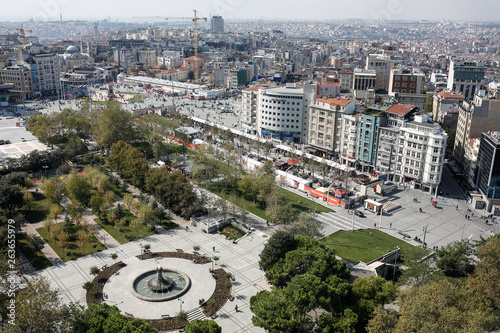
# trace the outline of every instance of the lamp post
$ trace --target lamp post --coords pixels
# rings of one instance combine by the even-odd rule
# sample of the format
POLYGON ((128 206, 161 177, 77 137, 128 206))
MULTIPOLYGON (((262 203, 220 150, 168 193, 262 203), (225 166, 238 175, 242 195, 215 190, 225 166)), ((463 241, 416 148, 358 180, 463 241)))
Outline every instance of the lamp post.
POLYGON ((182 312, 182 304, 184 303, 179 297, 178 299, 180 306, 180 312, 182 312))
POLYGON ((380 230, 381 226, 382 218, 383 214, 383 210, 381 208, 380 213, 379 228, 380 230))
POLYGON ((214 264, 215 256, 210 257, 212 258, 212 273, 214 270, 214 264))
POLYGON ((143 260, 143 247, 142 243, 140 243, 141 251, 141 260, 143 260))
POLYGON ((355 210, 353 208, 352 210, 352 231, 354 231, 354 217, 355 213, 354 215, 355 210))
POLYGON ((424 229, 424 234, 422 247, 425 248, 426 248, 426 241, 425 243, 427 230, 429 224, 427 223, 424 229))

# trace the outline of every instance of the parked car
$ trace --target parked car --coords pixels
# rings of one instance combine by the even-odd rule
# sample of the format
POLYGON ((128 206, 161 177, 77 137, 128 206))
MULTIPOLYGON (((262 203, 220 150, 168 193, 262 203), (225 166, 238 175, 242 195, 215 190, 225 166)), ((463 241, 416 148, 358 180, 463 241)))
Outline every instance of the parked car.
POLYGON ((354 213, 356 216, 361 217, 365 217, 364 213, 360 211, 356 210, 355 209, 354 213))

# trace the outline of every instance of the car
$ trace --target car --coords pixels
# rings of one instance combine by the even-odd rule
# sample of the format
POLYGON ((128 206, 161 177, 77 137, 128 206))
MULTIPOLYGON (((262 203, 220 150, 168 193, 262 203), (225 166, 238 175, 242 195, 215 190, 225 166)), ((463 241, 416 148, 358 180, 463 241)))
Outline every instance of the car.
POLYGON ((20 137, 20 141, 22 142, 26 142, 26 139, 24 137, 20 137))
POLYGON ((356 216, 361 217, 365 217, 364 213, 360 211, 356 210, 355 209, 354 213, 356 216))
POLYGON ((9 144, 12 142, 9 140, 4 140, 5 142, 5 144, 9 144))

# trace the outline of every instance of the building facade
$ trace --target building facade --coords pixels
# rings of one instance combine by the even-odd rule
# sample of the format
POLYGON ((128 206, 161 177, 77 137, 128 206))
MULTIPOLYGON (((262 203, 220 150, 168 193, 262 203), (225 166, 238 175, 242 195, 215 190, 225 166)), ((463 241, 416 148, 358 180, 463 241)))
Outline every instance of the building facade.
POLYGON ((356 69, 354 70, 353 83, 352 90, 355 98, 361 99, 365 99, 369 90, 373 90, 375 87, 377 75, 375 71, 371 70, 356 69))
POLYGON ((333 159, 337 159, 341 151, 343 134, 342 127, 343 118, 344 114, 354 114, 355 108, 355 99, 349 99, 331 98, 333 99, 318 99, 310 106, 308 143, 311 150, 318 155, 333 159))
POLYGON ((10 97, 18 102, 21 102, 33 98, 34 95, 31 70, 27 67, 22 65, 16 65, 14 66, 8 66, 0 69, 0 83, 13 83, 15 88, 10 91, 14 94, 10 97))
POLYGON ((309 112, 310 105, 315 101, 317 86, 313 84, 306 83, 302 88, 291 84, 286 87, 259 89, 258 94, 257 131, 258 135, 283 141, 302 143, 307 143, 309 112))
POLYGON ((500 132, 481 133, 481 141, 479 150, 478 165, 478 178, 476 184, 486 202, 486 211, 492 213, 496 216, 500 216, 500 132))
POLYGON ((223 20, 222 16, 212 16, 211 21, 211 32, 214 33, 224 33, 224 18, 223 20))
POLYGON ((453 91, 458 92, 468 99, 473 99, 475 94, 484 88, 485 67, 484 63, 475 61, 460 61, 452 60, 450 64, 450 70, 449 72, 447 89, 453 91))

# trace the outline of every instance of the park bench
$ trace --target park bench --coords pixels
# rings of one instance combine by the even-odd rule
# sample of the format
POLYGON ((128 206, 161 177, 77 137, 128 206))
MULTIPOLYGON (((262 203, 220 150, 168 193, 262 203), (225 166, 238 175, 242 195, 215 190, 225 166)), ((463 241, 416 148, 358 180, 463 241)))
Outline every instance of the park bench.
POLYGON ((163 314, 165 315, 161 315, 161 319, 169 319, 170 317, 170 315, 168 314, 163 314))
POLYGON ((176 249, 177 252, 183 252, 183 250, 181 249, 176 249))

